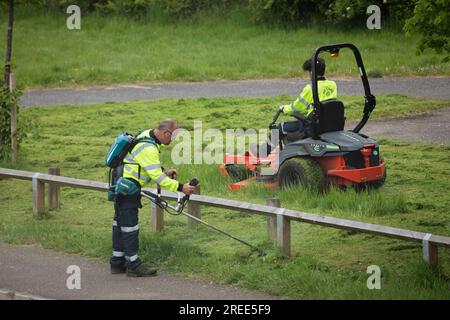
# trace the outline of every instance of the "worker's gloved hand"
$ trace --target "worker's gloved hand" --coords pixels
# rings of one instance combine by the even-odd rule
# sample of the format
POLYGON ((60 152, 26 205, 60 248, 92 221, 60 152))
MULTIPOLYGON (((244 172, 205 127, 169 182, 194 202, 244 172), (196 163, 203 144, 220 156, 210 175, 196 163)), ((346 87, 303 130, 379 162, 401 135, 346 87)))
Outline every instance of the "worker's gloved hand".
POLYGON ((284 110, 284 106, 279 106, 279 110, 282 111, 284 110))
POLYGON ((182 192, 187 195, 191 195, 195 190, 196 188, 196 186, 189 185, 189 183, 184 183, 186 184, 183 184, 182 192))
POLYGON ((177 170, 175 169, 169 169, 165 171, 165 174, 172 179, 176 180, 178 176, 177 175, 177 170))

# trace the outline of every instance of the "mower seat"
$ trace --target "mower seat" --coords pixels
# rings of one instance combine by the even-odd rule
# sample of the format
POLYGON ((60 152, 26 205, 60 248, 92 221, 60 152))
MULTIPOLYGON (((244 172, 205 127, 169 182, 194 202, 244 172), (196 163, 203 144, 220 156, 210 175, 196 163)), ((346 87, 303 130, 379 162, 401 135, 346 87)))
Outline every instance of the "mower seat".
POLYGON ((317 131, 318 134, 326 133, 327 132, 340 131, 344 130, 345 123, 344 110, 344 106, 342 102, 338 100, 334 99, 326 100, 320 103, 320 113, 317 131))

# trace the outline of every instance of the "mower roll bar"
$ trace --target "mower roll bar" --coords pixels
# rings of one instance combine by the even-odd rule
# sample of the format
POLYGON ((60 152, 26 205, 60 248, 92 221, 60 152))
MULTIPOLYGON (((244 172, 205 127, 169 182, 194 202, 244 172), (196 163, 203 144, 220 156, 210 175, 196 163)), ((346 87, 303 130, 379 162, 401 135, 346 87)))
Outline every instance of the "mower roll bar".
MULTIPOLYGON (((345 48, 351 49, 353 51, 357 64, 364 89, 365 97, 365 104, 363 116, 361 120, 352 131, 357 133, 364 127, 376 105, 376 101, 375 96, 372 95, 369 83, 362 59, 359 51, 355 45, 348 43, 343 44, 339 44, 323 46, 316 49, 312 57, 312 88, 313 96, 314 116, 316 121, 312 121, 315 123, 319 117, 320 107, 321 103, 318 96, 318 83, 316 66, 318 58, 321 52, 329 52, 332 54, 338 54, 340 49, 345 48)), ((313 130, 317 132, 317 126, 315 125, 313 130)))

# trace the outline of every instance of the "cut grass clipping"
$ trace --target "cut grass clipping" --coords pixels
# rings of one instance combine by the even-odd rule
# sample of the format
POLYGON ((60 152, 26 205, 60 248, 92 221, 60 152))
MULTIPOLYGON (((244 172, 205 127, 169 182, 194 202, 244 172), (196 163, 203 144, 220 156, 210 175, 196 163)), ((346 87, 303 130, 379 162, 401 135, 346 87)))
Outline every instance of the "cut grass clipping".
MULTIPOLYGON (((165 230, 161 233, 150 232, 150 204, 143 199, 144 206, 140 212, 140 256, 146 264, 156 265, 165 271, 261 291, 290 298, 329 299, 450 299, 450 252, 444 248, 439 251, 439 272, 434 275, 422 261, 421 244, 292 222, 292 258, 286 259, 267 239, 266 221, 263 217, 202 206, 202 216, 206 221, 266 250, 266 257, 259 257, 241 244, 202 226, 187 228, 186 217, 165 215, 165 230), (372 265, 378 265, 382 271, 381 290, 369 290, 366 285, 368 277, 367 268, 372 265)), ((279 97, 268 99, 215 99, 173 100, 22 109, 21 116, 35 119, 39 129, 26 138, 21 148, 20 161, 14 168, 44 172, 51 166, 59 166, 63 176, 106 181, 107 171, 103 166, 104 156, 114 136, 123 130, 131 132, 154 126, 159 120, 169 117, 180 120, 183 125, 191 129, 194 119, 202 120, 205 128, 232 128, 247 127, 264 128, 270 121, 276 105, 291 98, 279 97)), ((450 205, 450 146, 418 145, 379 139, 381 151, 389 167, 388 180, 380 190, 368 192, 342 191, 331 189, 326 195, 318 195, 299 188, 283 192, 267 190, 259 184, 253 184, 243 192, 231 193, 225 188, 228 181, 220 176, 217 165, 177 165, 182 182, 196 176, 201 182, 202 194, 263 204, 268 198, 279 197, 283 207, 331 216, 450 236, 448 209, 450 205)), ((42 219, 33 218, 31 197, 32 187, 30 181, 2 180, 0 184, 0 241, 17 244, 36 244, 49 248, 101 258, 106 264, 111 253, 111 223, 113 215, 112 203, 107 201, 106 193, 63 187, 61 191, 61 209, 46 213, 42 219)), ((442 107, 449 102, 411 99, 399 96, 379 96, 379 106, 374 113, 374 117, 406 112, 420 112, 426 109, 442 107), (389 107, 391 100, 395 100, 395 111, 389 107)), ((162 151, 165 167, 171 167, 170 154, 172 146, 162 151)), ((360 115, 350 107, 347 117, 354 120, 360 115)), ((351 105, 356 98, 346 98, 351 105)))

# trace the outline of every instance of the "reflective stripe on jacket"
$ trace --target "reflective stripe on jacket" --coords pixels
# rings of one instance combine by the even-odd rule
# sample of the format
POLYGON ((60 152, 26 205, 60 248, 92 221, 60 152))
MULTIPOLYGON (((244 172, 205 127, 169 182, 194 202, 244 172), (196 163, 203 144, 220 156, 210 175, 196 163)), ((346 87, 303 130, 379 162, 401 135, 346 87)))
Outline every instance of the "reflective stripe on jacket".
MULTIPOLYGON (((290 115, 294 115, 295 113, 299 113, 305 116, 307 116, 312 112, 313 108, 313 98, 312 89, 311 85, 306 85, 298 97, 295 101, 288 105, 283 105, 283 113, 290 115)), ((337 98, 337 86, 335 82, 330 80, 318 80, 318 93, 320 101, 337 98)))
MULTIPOLYGON (((164 189, 171 191, 177 191, 179 186, 179 182, 166 176, 162 169, 162 165, 160 159, 160 152, 162 145, 158 143, 153 144, 148 142, 139 142, 131 151, 131 153, 127 155, 124 161, 124 170, 123 177, 128 178, 132 178, 140 183, 141 187, 148 185, 151 181, 160 185, 164 189)), ((145 130, 135 138, 150 137, 150 130, 145 130)))

